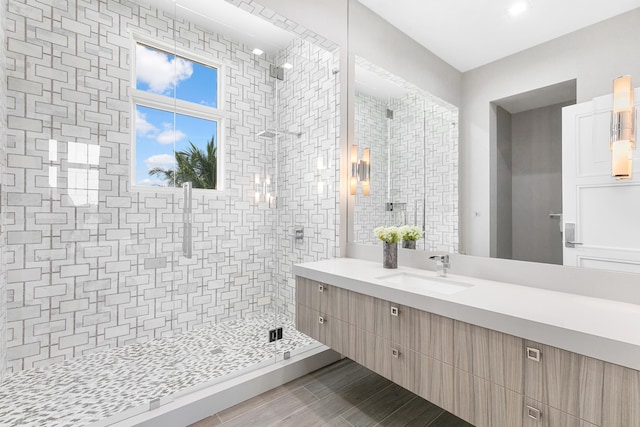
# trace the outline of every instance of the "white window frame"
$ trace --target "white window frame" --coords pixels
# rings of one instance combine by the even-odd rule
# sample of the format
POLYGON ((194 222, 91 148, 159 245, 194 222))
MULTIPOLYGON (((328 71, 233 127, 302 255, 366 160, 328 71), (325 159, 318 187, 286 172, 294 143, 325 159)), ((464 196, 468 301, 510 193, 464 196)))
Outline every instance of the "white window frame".
POLYGON ((136 109, 138 105, 174 113, 218 122, 216 148, 217 166, 216 189, 194 189, 194 191, 202 191, 222 193, 224 189, 225 153, 225 134, 227 115, 224 109, 224 99, 225 65, 202 55, 175 46, 169 43, 163 42, 143 34, 131 32, 131 54, 130 119, 131 136, 130 153, 130 186, 133 191, 149 191, 160 192, 175 191, 175 187, 136 186, 136 132, 135 125, 136 109), (150 92, 136 89, 136 50, 138 43, 184 59, 217 69, 217 93, 216 108, 182 100, 171 97, 150 92))

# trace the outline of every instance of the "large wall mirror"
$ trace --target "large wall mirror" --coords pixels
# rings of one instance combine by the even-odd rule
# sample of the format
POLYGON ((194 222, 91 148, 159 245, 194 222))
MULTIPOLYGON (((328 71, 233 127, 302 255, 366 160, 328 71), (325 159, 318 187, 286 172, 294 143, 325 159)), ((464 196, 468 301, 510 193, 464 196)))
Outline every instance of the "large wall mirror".
MULTIPOLYGON (((407 46, 389 46, 392 28, 366 28, 380 45, 379 52, 364 43, 362 22, 373 22, 368 15, 372 11, 403 31, 403 23, 391 9, 403 9, 403 4, 387 5, 375 0, 352 0, 349 20, 352 34, 350 49, 355 56, 354 138, 358 148, 371 147, 371 186, 368 198, 359 192, 350 199, 349 243, 371 245, 377 242, 370 231, 374 225, 407 223, 421 226, 424 217, 426 237, 418 246, 418 250, 457 252, 472 255, 640 273, 640 242, 629 241, 640 233, 640 223, 625 212, 640 213, 640 149, 632 152, 635 172, 629 180, 619 181, 610 175, 609 120, 612 107, 613 80, 619 75, 632 75, 635 87, 640 87, 640 55, 630 55, 640 44, 640 1, 617 1, 614 10, 582 26, 571 27, 522 50, 516 50, 477 66, 454 64, 437 57, 437 46, 423 55, 432 55, 433 70, 418 59, 415 34, 408 30, 407 46), (402 99, 442 107, 447 127, 448 149, 457 154, 439 159, 427 136, 394 139, 394 113, 402 99), (446 218, 433 217, 432 224, 424 200, 436 200, 430 209, 441 209, 457 219, 459 227, 448 241, 436 241, 439 226, 448 227, 446 218), (401 91, 376 94, 368 87, 371 74, 378 74, 388 86, 402 81, 401 91), (439 200, 441 187, 428 185, 431 178, 451 190, 452 204, 439 200), (419 71, 411 69, 411 61, 399 59, 414 54, 416 66, 437 77, 421 79, 419 71), (573 186, 573 195, 567 194, 567 181, 573 186), (457 179, 451 179, 450 172, 456 170, 457 179), (568 248, 567 241, 578 243, 568 248), (448 100, 442 102, 434 93, 448 100)), ((434 110, 424 108, 412 111, 417 122, 426 124, 434 110)), ((534 13, 545 19, 546 5, 536 4, 534 13)), ((501 34, 504 43, 509 43, 510 32, 501 34)), ((636 108, 640 97, 636 89, 636 108)), ((465 36, 456 36, 462 44, 465 36)), ((466 40, 472 46, 477 40, 466 40)))
POLYGON ((370 182, 367 194, 357 187, 354 201, 353 222, 354 242, 364 244, 381 244, 373 234, 374 227, 411 225, 419 227, 425 235, 416 242, 416 248, 421 250, 456 252, 458 244, 458 109, 451 105, 362 57, 356 57, 355 76, 355 141, 360 159, 364 150, 369 150, 370 182))

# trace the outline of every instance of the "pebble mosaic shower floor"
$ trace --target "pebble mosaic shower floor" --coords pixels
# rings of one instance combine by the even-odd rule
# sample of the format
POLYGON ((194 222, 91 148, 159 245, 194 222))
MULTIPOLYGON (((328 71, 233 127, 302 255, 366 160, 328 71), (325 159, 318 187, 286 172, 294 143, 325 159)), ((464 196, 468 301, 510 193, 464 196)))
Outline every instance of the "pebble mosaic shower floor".
POLYGON ((267 341, 268 330, 274 326, 274 315, 263 315, 253 318, 223 322, 210 328, 197 330, 176 336, 104 351, 43 368, 22 371, 12 375, 0 384, 0 427, 26 426, 51 427, 75 427, 91 425, 109 425, 107 419, 133 408, 148 407, 151 401, 180 393, 231 374, 237 373, 273 358, 276 351, 281 355, 285 351, 295 352, 316 342, 298 331, 292 323, 283 318, 277 324, 284 327, 283 339, 271 344, 267 341))

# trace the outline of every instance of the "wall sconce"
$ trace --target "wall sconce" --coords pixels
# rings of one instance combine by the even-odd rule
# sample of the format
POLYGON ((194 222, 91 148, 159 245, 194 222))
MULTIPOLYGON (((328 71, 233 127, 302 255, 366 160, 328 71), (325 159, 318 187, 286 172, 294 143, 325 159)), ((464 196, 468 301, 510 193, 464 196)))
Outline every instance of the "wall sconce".
POLYGON ((635 147, 635 121, 634 92, 630 76, 622 76, 614 79, 613 94, 613 109, 611 117, 610 148, 612 155, 612 175, 618 180, 632 179, 632 151, 635 147))
POLYGON ((362 158, 358 161, 358 146, 352 144, 351 151, 351 167, 350 190, 350 195, 355 195, 357 192, 357 182, 362 182, 362 191, 364 196, 369 196, 370 190, 370 149, 368 148, 363 149, 362 158))

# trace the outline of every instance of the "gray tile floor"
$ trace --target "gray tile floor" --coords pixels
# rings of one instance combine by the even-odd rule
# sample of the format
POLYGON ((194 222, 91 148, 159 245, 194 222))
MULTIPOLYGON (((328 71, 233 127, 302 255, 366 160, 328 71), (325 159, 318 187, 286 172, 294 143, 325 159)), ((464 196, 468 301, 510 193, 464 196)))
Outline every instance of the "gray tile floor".
POLYGON ((343 360, 260 395, 214 415, 191 426, 191 427, 234 426, 250 427, 283 426, 299 427, 320 426, 346 427, 377 426, 399 427, 403 426, 422 427, 471 427, 471 425, 427 401, 348 359, 343 360))

